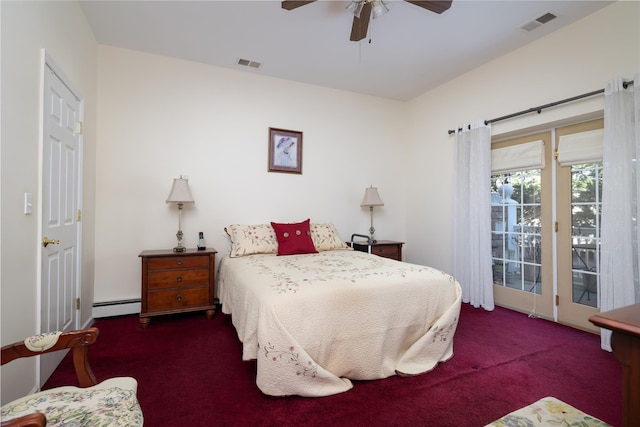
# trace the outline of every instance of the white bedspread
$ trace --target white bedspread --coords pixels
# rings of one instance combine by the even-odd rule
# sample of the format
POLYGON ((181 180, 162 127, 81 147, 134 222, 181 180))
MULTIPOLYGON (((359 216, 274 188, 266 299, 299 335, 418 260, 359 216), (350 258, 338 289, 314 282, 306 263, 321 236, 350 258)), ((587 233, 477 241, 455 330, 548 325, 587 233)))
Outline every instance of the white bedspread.
POLYGON ((461 287, 454 278, 436 269, 402 262, 351 250, 338 250, 302 255, 283 256, 269 255, 254 255, 237 258, 222 257, 219 278, 219 294, 223 312, 232 315, 232 321, 243 344, 243 360, 257 360, 257 386, 267 395, 327 396, 349 390, 352 386, 351 380, 367 380, 384 378, 394 375, 413 375, 430 371, 440 362, 448 360, 453 354, 453 337, 458 323, 461 300, 461 287))

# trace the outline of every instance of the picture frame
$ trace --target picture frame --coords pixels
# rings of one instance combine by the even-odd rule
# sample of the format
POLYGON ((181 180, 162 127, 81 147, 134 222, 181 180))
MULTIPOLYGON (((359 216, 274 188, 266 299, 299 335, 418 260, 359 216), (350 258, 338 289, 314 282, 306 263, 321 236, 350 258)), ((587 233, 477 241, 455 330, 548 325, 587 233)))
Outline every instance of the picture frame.
POLYGON ((302 161, 303 133, 299 131, 289 130, 269 127, 268 172, 277 172, 298 174, 302 174, 302 161))

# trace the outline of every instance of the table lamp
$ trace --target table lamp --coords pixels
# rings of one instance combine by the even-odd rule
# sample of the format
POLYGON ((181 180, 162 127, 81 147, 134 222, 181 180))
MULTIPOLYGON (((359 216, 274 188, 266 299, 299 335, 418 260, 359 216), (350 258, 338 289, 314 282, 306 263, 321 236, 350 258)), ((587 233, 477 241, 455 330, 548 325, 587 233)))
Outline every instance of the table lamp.
POLYGON ((173 180, 173 184, 169 195, 167 198, 166 203, 175 203, 178 205, 179 215, 179 226, 176 235, 178 242, 177 246, 173 248, 173 252, 183 252, 187 249, 182 244, 183 233, 181 227, 181 218, 183 206, 186 203, 194 203, 194 200, 189 189, 188 180, 181 175, 180 178, 173 180))
POLYGON ((373 226, 373 212, 374 206, 383 206, 384 204, 381 199, 379 195, 376 187, 371 186, 365 189, 365 193, 363 199, 361 203, 361 207, 369 207, 371 221, 369 231, 370 236, 373 243, 377 242, 374 237, 375 230, 373 226))

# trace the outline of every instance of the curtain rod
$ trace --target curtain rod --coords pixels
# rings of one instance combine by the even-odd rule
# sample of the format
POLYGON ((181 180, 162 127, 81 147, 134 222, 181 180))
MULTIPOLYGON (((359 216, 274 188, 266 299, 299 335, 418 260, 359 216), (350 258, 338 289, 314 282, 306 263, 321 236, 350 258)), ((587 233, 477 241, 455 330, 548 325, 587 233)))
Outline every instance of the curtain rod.
MULTIPOLYGON (((603 93, 605 89, 598 90, 586 93, 558 101, 531 108, 518 112, 503 116, 489 120, 485 120, 484 123, 485 125, 496 122, 508 119, 522 115, 535 112, 539 114, 541 113, 543 109, 578 100, 584 98, 589 97, 603 93)), ((623 88, 626 89, 630 85, 631 85, 635 82, 632 80, 623 82, 623 88)), ((448 135, 454 134, 457 130, 448 130, 448 135)), ((462 130, 462 128, 458 128, 458 132, 462 130)), ((470 130, 470 124, 469 127, 470 130)))

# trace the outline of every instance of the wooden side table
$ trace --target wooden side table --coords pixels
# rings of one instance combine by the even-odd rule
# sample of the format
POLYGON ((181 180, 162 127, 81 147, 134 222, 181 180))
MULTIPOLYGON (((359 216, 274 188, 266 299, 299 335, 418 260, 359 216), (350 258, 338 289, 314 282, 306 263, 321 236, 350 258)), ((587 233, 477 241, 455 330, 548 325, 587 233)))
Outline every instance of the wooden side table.
POLYGON ((205 250, 188 249, 184 252, 174 252, 170 249, 166 250, 146 250, 138 254, 142 262, 142 284, 140 322, 142 328, 147 328, 153 316, 204 310, 208 319, 212 318, 215 313, 215 255, 217 251, 211 247, 205 250))
POLYGON ((595 325, 612 331, 611 344, 614 353, 623 366, 623 427, 640 426, 640 303, 589 316, 589 321, 595 325))
POLYGON ((353 247, 356 250, 365 252, 369 252, 369 246, 371 246, 370 253, 380 256, 401 261, 402 261, 402 247, 404 242, 385 240, 379 240, 369 245, 365 242, 360 243, 356 242, 349 242, 349 245, 353 247))

